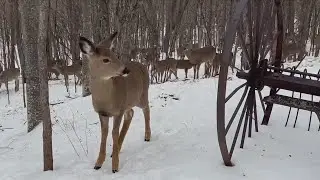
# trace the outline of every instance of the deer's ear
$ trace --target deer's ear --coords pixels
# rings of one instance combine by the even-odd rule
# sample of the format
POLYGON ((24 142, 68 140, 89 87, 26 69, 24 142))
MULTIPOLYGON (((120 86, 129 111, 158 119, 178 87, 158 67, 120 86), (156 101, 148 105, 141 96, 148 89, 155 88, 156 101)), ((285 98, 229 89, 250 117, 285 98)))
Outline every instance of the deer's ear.
POLYGON ((114 45, 114 40, 115 40, 118 33, 117 31, 115 32, 108 37, 110 38, 105 38, 107 39, 101 41, 99 44, 99 46, 102 46, 109 49, 113 49, 114 45))
POLYGON ((114 40, 115 40, 118 33, 119 32, 115 32, 109 37, 110 43, 111 41, 109 48, 109 49, 113 49, 114 47, 114 40))
POLYGON ((81 52, 87 55, 93 55, 96 51, 96 49, 94 45, 91 41, 84 37, 80 36, 79 45, 81 52))

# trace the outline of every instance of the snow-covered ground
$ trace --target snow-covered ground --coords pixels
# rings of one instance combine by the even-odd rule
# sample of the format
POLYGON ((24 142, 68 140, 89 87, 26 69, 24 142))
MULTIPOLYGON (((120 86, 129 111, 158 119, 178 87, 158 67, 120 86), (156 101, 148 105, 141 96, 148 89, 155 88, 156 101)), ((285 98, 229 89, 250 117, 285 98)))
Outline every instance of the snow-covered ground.
MULTIPOLYGON (((74 88, 70 88, 72 98, 68 98, 62 81, 50 81, 50 103, 55 104, 50 106, 53 130, 54 172, 42 172, 42 124, 30 133, 26 133, 26 110, 23 106, 22 92, 14 93, 13 84, 10 84, 11 104, 7 103, 6 92, 3 87, 0 91, 0 112, 2 116, 0 120, 0 150, 0 180, 15 179, 33 180, 40 179, 46 180, 53 179, 60 179, 64 180, 79 179, 160 180, 189 180, 193 179, 210 180, 214 179, 225 180, 236 180, 240 179, 259 180, 283 179, 298 180, 304 179, 311 180, 319 179, 318 177, 320 166, 320 135, 318 131, 319 122, 314 114, 311 129, 307 131, 310 113, 301 111, 298 118, 296 128, 292 128, 296 109, 292 110, 289 127, 284 127, 289 108, 275 105, 270 121, 269 126, 259 126, 259 133, 254 133, 252 138, 246 139, 244 149, 240 149, 238 144, 233 157, 234 167, 225 167, 222 162, 216 135, 216 100, 218 84, 217 78, 182 81, 185 72, 179 70, 180 80, 150 86, 150 93, 152 138, 150 142, 144 142, 144 122, 142 112, 136 108, 134 117, 120 155, 120 168, 118 173, 113 174, 111 170, 111 160, 110 156, 112 139, 110 133, 108 137, 107 159, 101 169, 97 171, 93 169, 99 151, 100 133, 100 128, 98 116, 93 110, 91 103, 91 96, 84 98, 80 96, 81 87, 78 87, 78 93, 74 93, 74 88)), ((316 74, 320 67, 320 60, 309 56, 300 67, 316 74)), ((230 92, 243 82, 232 75, 232 80, 228 81, 227 91, 230 92)), ((228 102, 227 116, 231 114, 236 104, 239 100, 240 93, 228 102)), ((268 92, 268 87, 263 90, 265 96, 268 92)), ((188 74, 191 79, 193 74, 192 69, 188 74)), ((259 113, 259 124, 263 114, 259 113)), ((303 96, 307 99, 312 97, 308 95, 303 96)), ((283 92, 290 96, 292 92, 283 92)))

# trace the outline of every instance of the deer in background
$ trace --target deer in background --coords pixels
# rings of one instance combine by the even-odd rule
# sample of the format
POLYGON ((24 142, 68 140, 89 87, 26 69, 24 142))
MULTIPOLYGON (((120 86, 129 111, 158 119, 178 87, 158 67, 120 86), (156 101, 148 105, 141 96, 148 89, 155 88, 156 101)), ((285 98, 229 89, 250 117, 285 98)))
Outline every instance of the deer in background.
MULTIPOLYGON (((17 84, 19 84, 19 78, 21 74, 20 73, 20 69, 18 68, 10 68, 5 70, 0 73, 0 89, 3 82, 8 90, 8 82, 13 81, 13 80, 17 81, 17 84)), ((18 91, 19 88, 16 88, 15 91, 18 91)))
POLYGON ((305 48, 296 43, 289 43, 287 44, 283 44, 282 57, 283 61, 284 60, 289 57, 292 56, 294 56, 294 60, 296 61, 296 54, 298 54, 302 52, 304 56, 304 58, 307 54, 306 50, 302 48, 305 48))
POLYGON ((16 93, 19 89, 19 80, 20 74, 21 76, 20 69, 18 68, 10 68, 5 70, 0 73, 0 88, 3 82, 4 83, 6 87, 8 98, 8 103, 10 104, 9 94, 8 83, 10 81, 16 80, 15 81, 15 91, 16 93))
POLYGON ((166 80, 165 73, 166 69, 166 65, 164 61, 156 61, 152 64, 151 69, 151 83, 153 83, 154 78, 156 83, 160 82, 164 82, 165 78, 166 80))
POLYGON ((194 70, 195 77, 193 77, 199 79, 199 70, 202 63, 206 62, 211 61, 215 58, 216 54, 216 48, 212 46, 206 46, 206 47, 191 49, 189 49, 185 50, 185 54, 190 62, 191 63, 195 65, 194 70))
POLYGON ((55 70, 56 70, 61 74, 64 76, 65 85, 67 90, 67 92, 69 92, 69 88, 68 90, 69 84, 69 75, 73 75, 77 77, 77 80, 75 84, 76 85, 80 82, 81 85, 81 73, 82 65, 81 61, 76 63, 75 62, 70 66, 65 65, 65 64, 60 62, 53 64, 55 65, 51 68, 55 70))
POLYGON ((194 49, 199 47, 199 44, 197 43, 193 44, 191 44, 187 46, 182 46, 178 47, 176 51, 177 51, 177 56, 180 57, 180 60, 183 60, 185 56, 185 52, 188 48, 190 49, 194 49))
MULTIPOLYGON (((192 68, 195 68, 195 65, 189 62, 191 61, 188 60, 177 60, 177 64, 176 68, 179 69, 183 69, 185 72, 185 79, 187 79, 188 70, 192 68)), ((194 74, 194 79, 196 75, 195 76, 195 71, 194 74)))
MULTIPOLYGON (((216 54, 215 58, 207 62, 206 61, 206 65, 205 76, 208 77, 213 77, 219 74, 220 62, 221 64, 223 54, 222 53, 222 51, 220 51, 221 53, 216 53, 216 54)), ((233 58, 233 54, 234 53, 230 52, 231 56, 230 55, 231 59, 233 58)))
POLYGON ((176 51, 177 51, 177 56, 180 57, 180 60, 183 60, 185 56, 184 52, 186 49, 186 47, 182 46, 180 47, 178 47, 176 51))
POLYGON ((307 54, 306 50, 303 48, 305 48, 297 39, 297 35, 293 34, 289 34, 287 33, 286 32, 285 37, 282 47, 282 59, 284 60, 288 58, 293 56, 294 57, 294 61, 296 61, 296 55, 302 53, 303 57, 304 58, 307 54))
POLYGON ((158 84, 158 80, 163 83, 163 82, 168 81, 173 73, 177 80, 178 79, 177 72, 177 60, 176 60, 173 58, 167 58, 167 59, 159 61, 154 62, 154 63, 151 70, 151 78, 152 83, 154 78, 158 84))
POLYGON ((146 65, 148 70, 151 68, 152 68, 153 65, 157 60, 158 62, 159 56, 158 48, 156 47, 152 47, 148 48, 141 48, 139 51, 139 55, 140 53, 141 60, 144 65, 146 65))
POLYGON ((112 172, 114 173, 119 171, 119 153, 134 114, 133 107, 140 107, 143 111, 145 122, 145 141, 150 141, 151 134, 150 121, 150 114, 148 94, 149 88, 149 76, 148 69, 141 63, 133 61, 124 62, 120 59, 118 59, 115 53, 111 49, 113 46, 113 42, 118 32, 114 32, 110 37, 95 45, 89 40, 83 37, 80 37, 79 45, 82 52, 84 54, 88 57, 89 63, 89 68, 90 90, 92 94, 92 102, 94 110, 98 113, 101 125, 101 136, 100 151, 94 169, 100 169, 106 157, 106 142, 108 134, 109 118, 113 116, 113 124, 112 135, 113 141, 112 164, 112 172), (119 136, 120 127, 123 115, 125 119, 119 136))
POLYGON ((167 79, 165 80, 169 80, 170 77, 171 79, 171 75, 174 74, 175 78, 178 79, 177 72, 177 60, 173 58, 168 58, 164 60, 163 60, 165 64, 166 68, 166 75, 167 79))
POLYGON ((57 63, 64 63, 60 60, 56 60, 56 61, 51 60, 49 61, 48 62, 48 71, 47 69, 48 73, 48 78, 51 79, 53 73, 54 75, 55 73, 55 79, 58 79, 60 74, 56 69, 53 69, 53 66, 57 63))

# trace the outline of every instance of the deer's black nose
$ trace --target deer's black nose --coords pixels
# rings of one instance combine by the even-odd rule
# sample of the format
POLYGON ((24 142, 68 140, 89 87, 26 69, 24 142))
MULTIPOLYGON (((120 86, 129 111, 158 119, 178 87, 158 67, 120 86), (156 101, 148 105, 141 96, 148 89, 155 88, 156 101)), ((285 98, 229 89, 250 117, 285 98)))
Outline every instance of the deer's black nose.
POLYGON ((127 68, 126 68, 121 72, 125 75, 126 75, 130 73, 130 70, 127 68))

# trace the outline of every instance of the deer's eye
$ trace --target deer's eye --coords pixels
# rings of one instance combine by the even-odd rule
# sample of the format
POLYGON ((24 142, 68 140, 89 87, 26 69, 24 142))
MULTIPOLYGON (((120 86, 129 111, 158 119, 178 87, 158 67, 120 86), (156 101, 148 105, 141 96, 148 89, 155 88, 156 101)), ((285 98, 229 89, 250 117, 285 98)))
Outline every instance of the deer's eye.
POLYGON ((104 64, 105 63, 109 63, 111 61, 107 58, 105 59, 103 59, 104 64))

